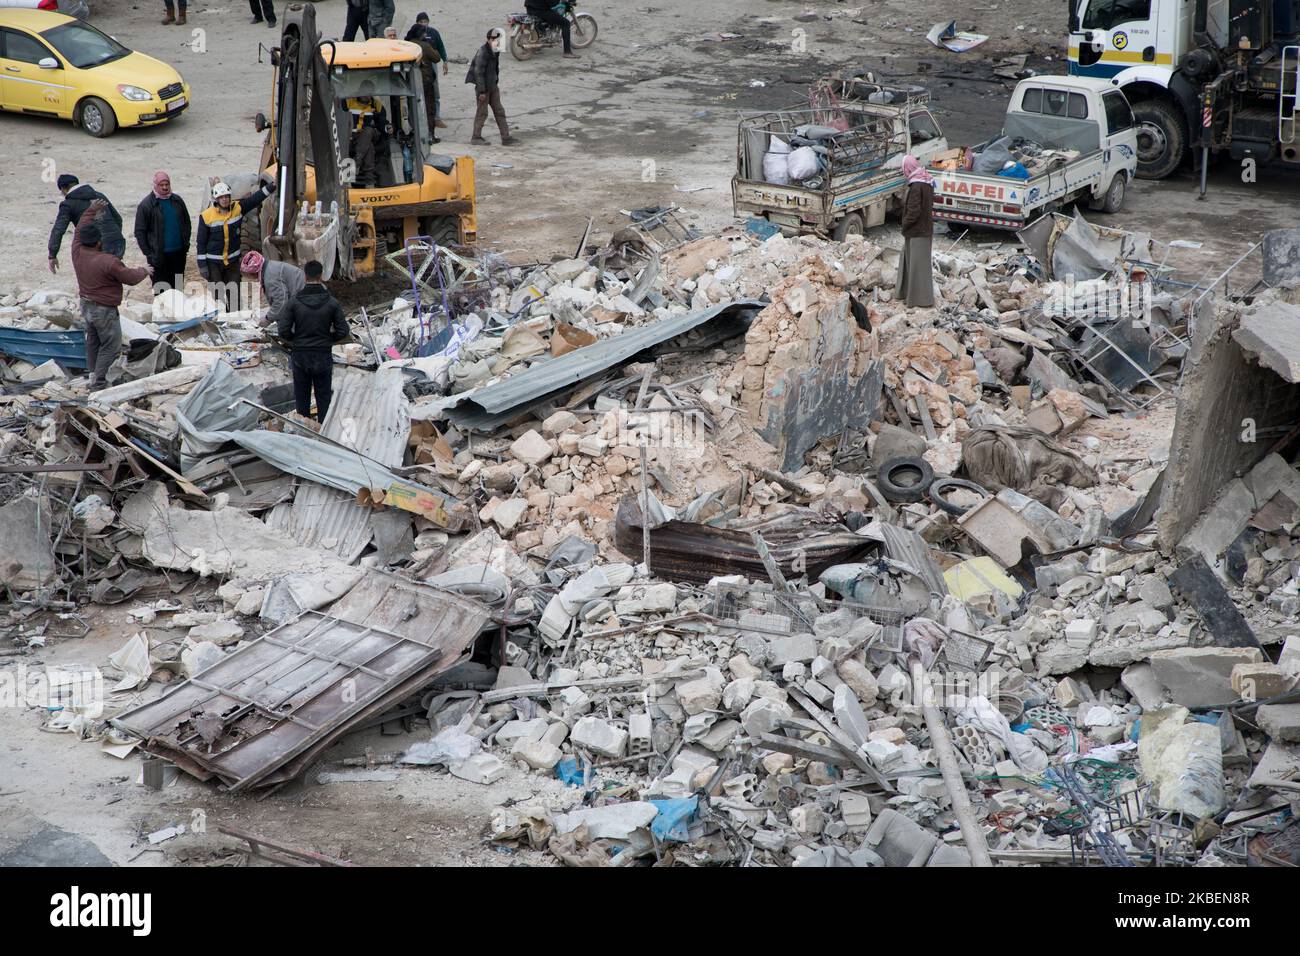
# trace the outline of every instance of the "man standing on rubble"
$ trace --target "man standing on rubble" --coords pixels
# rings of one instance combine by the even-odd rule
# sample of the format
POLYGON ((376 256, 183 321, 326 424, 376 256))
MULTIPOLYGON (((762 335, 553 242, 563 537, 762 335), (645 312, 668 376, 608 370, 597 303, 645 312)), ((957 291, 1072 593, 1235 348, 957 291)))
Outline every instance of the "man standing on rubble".
POLYGON ((107 387, 106 375, 121 350, 121 328, 118 308, 123 300, 123 285, 137 285, 152 274, 152 267, 128 268, 121 259, 102 249, 102 231, 96 220, 110 207, 106 199, 98 198, 91 202, 77 224, 72 241, 71 256, 77 280, 85 332, 86 359, 91 392, 107 387))
POLYGON ((909 154, 903 161, 902 170, 908 183, 902 216, 902 232, 904 239, 903 255, 899 263, 895 297, 905 299, 906 306, 914 308, 929 308, 934 306, 934 287, 931 262, 931 251, 933 228, 933 203, 935 180, 917 160, 909 154))
POLYGON ((258 322, 263 326, 276 325, 291 301, 304 289, 306 283, 305 272, 294 264, 275 260, 265 260, 261 253, 249 250, 242 258, 240 267, 242 274, 253 280, 258 280, 268 303, 268 309, 258 322))
POLYGON ((471 61, 465 82, 475 86, 477 106, 470 144, 486 145, 487 141, 482 136, 482 130, 490 107, 499 128, 502 145, 516 145, 518 141, 510 135, 509 129, 499 90, 499 58, 503 45, 503 30, 495 27, 487 32, 486 41, 478 50, 471 61))
POLYGON ((138 204, 136 212, 134 233, 138 246, 152 269, 155 280, 155 293, 172 288, 183 289, 188 246, 192 229, 190 214, 184 200, 172 191, 169 173, 160 170, 153 175, 153 191, 138 204))
POLYGON ((350 334, 342 308, 323 283, 323 265, 313 259, 304 266, 306 285, 290 302, 278 319, 277 327, 278 335, 290 349, 291 366, 296 412, 304 418, 309 417, 313 390, 316 398, 316 420, 323 423, 332 398, 332 348, 334 344, 348 340, 350 334))
POLYGON ((217 286, 214 295, 223 301, 228 312, 239 311, 241 307, 240 284, 241 236, 243 215, 255 213, 265 199, 275 191, 277 185, 272 181, 238 200, 233 200, 231 188, 225 182, 217 181, 210 188, 214 203, 202 212, 196 236, 196 253, 201 274, 206 281, 217 286))
POLYGON ((107 204, 103 214, 97 223, 101 232, 103 250, 121 259, 125 252, 125 240, 122 233, 122 218, 105 196, 88 184, 80 184, 76 176, 67 173, 59 175, 56 184, 63 197, 48 241, 48 266, 51 273, 57 273, 57 260, 63 238, 69 226, 75 226, 91 203, 97 199, 103 199, 107 204))

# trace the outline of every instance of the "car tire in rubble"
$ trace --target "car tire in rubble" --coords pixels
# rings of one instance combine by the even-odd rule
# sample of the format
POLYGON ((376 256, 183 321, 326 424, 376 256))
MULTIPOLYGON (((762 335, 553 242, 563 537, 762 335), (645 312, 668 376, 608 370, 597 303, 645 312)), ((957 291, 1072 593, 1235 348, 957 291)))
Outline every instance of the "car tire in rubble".
POLYGON ((920 501, 925 495, 934 480, 933 468, 923 458, 912 456, 901 456, 887 460, 880 468, 877 477, 877 484, 883 496, 889 501, 896 503, 912 503, 920 501))
POLYGON ((1118 172, 1113 178, 1105 194, 1101 209, 1105 214, 1116 214, 1121 210, 1124 204, 1126 194, 1127 176, 1122 172, 1118 172))
POLYGON ((832 232, 832 238, 839 243, 847 240, 850 235, 864 235, 864 228, 862 216, 857 212, 847 214, 836 223, 832 232))
POLYGON ((113 134, 116 130, 118 125, 117 118, 113 109, 108 103, 97 97, 89 97, 81 105, 78 111, 78 122, 85 131, 96 138, 104 138, 113 134))
POLYGON ((949 500, 946 496, 951 491, 961 489, 975 494, 983 498, 990 498, 990 493, 980 485, 967 480, 948 477, 934 480, 927 491, 928 496, 935 505, 948 514, 955 516, 961 516, 970 510, 970 506, 963 506, 949 500))
POLYGON ((1137 176, 1146 179, 1161 179, 1173 173, 1181 164, 1186 152, 1187 136, 1182 118, 1171 104, 1158 99, 1137 101, 1132 107, 1138 142, 1138 157, 1137 176))

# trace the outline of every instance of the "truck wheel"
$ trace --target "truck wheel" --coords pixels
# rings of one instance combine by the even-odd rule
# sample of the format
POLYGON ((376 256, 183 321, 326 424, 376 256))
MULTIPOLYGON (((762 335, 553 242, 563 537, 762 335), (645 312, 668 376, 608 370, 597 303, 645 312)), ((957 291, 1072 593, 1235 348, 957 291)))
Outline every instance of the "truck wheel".
POLYGON ((426 220, 425 233, 440 247, 452 246, 459 244, 459 222, 457 216, 442 216, 440 217, 432 217, 426 220))
POLYGON ((933 468, 921 457, 902 456, 890 459, 879 468, 877 476, 877 484, 882 495, 889 501, 896 503, 910 503, 919 502, 925 495, 934 480, 933 468))
POLYGON ((1138 157, 1137 176, 1146 179, 1161 179, 1173 173, 1181 164, 1185 156, 1187 139, 1182 120, 1172 106, 1159 100, 1144 100, 1132 106, 1136 126, 1138 145, 1138 157))
POLYGON ((1127 177, 1121 171, 1114 176, 1106 192, 1101 209, 1106 214, 1116 214, 1122 209, 1126 194, 1126 187, 1127 177))
POLYGON ((833 229, 832 236, 835 241, 842 242, 854 235, 864 235, 863 217, 857 212, 847 214, 837 222, 833 229))

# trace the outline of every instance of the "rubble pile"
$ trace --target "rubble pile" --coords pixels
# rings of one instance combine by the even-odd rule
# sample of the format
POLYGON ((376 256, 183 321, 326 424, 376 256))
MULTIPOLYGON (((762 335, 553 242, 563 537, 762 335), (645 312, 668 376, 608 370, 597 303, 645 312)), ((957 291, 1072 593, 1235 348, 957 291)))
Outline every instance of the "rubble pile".
POLYGON ((576 258, 524 267, 435 247, 409 274, 410 294, 350 317, 355 340, 336 348, 335 397, 323 424, 294 415, 285 355, 252 313, 228 316, 182 297, 135 308, 127 339, 152 342, 123 361, 111 388, 88 395, 66 358, 43 373, 34 333, 76 332, 68 297, 18 289, 3 300, 0 531, 13 547, 0 572, 8 602, 1 628, 21 653, 82 635, 96 605, 124 604, 137 630, 108 662, 134 700, 92 720, 65 698, 43 708, 52 726, 150 752, 235 792, 264 793, 293 783, 345 736, 399 716, 421 727, 392 763, 404 775, 436 770, 491 787, 514 765, 536 783, 535 798, 497 809, 487 835, 572 865, 1238 865, 1293 852, 1300 739, 1300 473, 1295 468, 1294 416, 1168 534, 1159 523, 1186 506, 1161 486, 1189 480, 1184 451, 1201 431, 1176 381, 1211 319, 1283 379, 1293 371, 1260 316, 1291 305, 1283 293, 1225 305, 1216 316, 1148 268, 1153 258, 1081 220, 1058 218, 1041 248, 953 244, 936 255, 936 308, 908 311, 893 296, 898 250, 866 239, 758 238, 737 230, 664 248, 635 228, 576 258), (1111 258, 1081 289, 1058 276, 1083 241, 1111 258), (318 666, 311 688, 280 686, 270 675, 318 666), (315 701, 314 736, 294 736, 293 711, 315 701), (1112 307, 1112 292, 1148 303, 1138 314, 1112 307), (339 707, 338 682, 356 680, 361 697, 339 707))

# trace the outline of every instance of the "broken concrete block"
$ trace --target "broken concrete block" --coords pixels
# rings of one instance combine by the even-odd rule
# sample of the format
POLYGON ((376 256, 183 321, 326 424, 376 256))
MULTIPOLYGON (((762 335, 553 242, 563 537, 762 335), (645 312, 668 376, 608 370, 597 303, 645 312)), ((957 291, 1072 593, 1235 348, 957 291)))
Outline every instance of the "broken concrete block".
POLYGON ((805 836, 815 836, 821 833, 825 823, 825 815, 820 806, 814 803, 809 803, 792 808, 789 813, 791 825, 797 832, 805 836))
POLYGON ((817 655, 817 642, 814 635, 805 633, 792 635, 788 637, 777 637, 767 642, 769 657, 769 665, 773 668, 782 668, 786 664, 792 662, 811 662, 817 655))
POLYGON ((716 668, 708 667, 703 677, 694 680, 678 683, 675 688, 678 702, 688 715, 694 715, 717 708, 721 698, 725 682, 720 671, 716 668))
POLYGON ((1069 708, 1076 707, 1086 699, 1078 682, 1072 678, 1066 677, 1058 682, 1054 692, 1057 701, 1062 707, 1069 708))
POLYGON ((244 636, 244 628, 233 621, 219 619, 212 622, 191 627, 187 636, 193 641, 209 641, 223 647, 237 642, 244 636))
POLYGON ((592 716, 585 716, 578 720, 571 733, 571 739, 574 746, 600 755, 616 758, 624 756, 628 737, 628 732, 600 718, 592 716))
POLYGON ((755 687, 755 680, 748 678, 738 678, 728 683, 724 688, 721 701, 724 709, 730 712, 735 713, 742 711, 748 704, 753 696, 755 687))
POLYGON ((1140 600, 1155 609, 1166 612, 1173 606, 1174 601, 1172 593, 1167 583, 1159 575, 1146 575, 1139 579, 1137 587, 1137 593, 1140 600))
POLYGON ((224 659, 225 654, 217 644, 209 641, 191 641, 187 639, 186 644, 181 653, 181 672, 184 677, 191 678, 224 659))
POLYGON ((653 722, 650 714, 641 712, 628 715, 628 750, 631 755, 651 752, 653 748, 653 722))
POLYGON ((1122 685, 1137 702, 1143 711, 1153 710, 1165 705, 1164 686, 1156 676, 1151 665, 1145 661, 1129 665, 1122 671, 1120 679, 1122 685))
POLYGON ((486 520, 491 520, 505 534, 512 532, 527 511, 528 503, 524 498, 513 498, 499 502, 486 520))
POLYGON ((1300 703, 1293 704, 1269 704, 1259 707, 1256 713, 1256 722, 1275 742, 1288 743, 1300 742, 1300 703))
POLYGON ((1068 643, 1076 647, 1090 647, 1096 637, 1098 629, 1098 623, 1095 619, 1087 618, 1077 618, 1067 623, 1065 630, 1065 638, 1068 643))
POLYGON ((741 714, 740 721, 747 735, 752 738, 757 739, 766 733, 774 732, 781 720, 789 719, 794 715, 790 705, 764 697, 760 697, 752 701, 741 714))
POLYGON ((860 746, 866 742, 871 733, 868 721, 857 698, 846 682, 834 691, 833 708, 837 724, 850 738, 854 743, 860 746))
POLYGON ((549 459, 553 453, 550 443, 535 430, 529 430, 513 442, 510 447, 511 455, 517 460, 529 465, 539 465, 549 459))
POLYGON ((865 795, 846 791, 840 794, 839 805, 841 817, 850 830, 865 830, 870 827, 872 820, 871 804, 869 798, 865 795))
POLYGON ((1290 466, 1281 455, 1274 453, 1267 456, 1255 465, 1242 479, 1255 498, 1256 508, 1261 508, 1280 491, 1293 502, 1300 504, 1300 472, 1290 466))
POLYGON ((1218 558, 1244 530, 1256 510, 1255 497, 1242 479, 1234 479, 1226 484, 1212 505, 1198 518, 1196 522, 1177 544, 1177 552, 1180 556, 1189 557, 1195 554, 1201 555, 1209 566, 1214 567, 1218 558))
POLYGON ((549 727, 549 722, 544 718, 536 718, 528 720, 514 720, 510 721, 497 731, 495 736, 496 744, 503 747, 511 747, 517 740, 540 740, 544 735, 549 727))
POLYGON ((1282 670, 1278 665, 1266 662, 1237 664, 1233 667, 1230 678, 1232 687, 1239 697, 1248 701, 1265 700, 1286 692, 1294 685, 1295 679, 1282 670))
POLYGON ((471 782, 485 785, 490 784, 504 776, 507 771, 504 762, 493 754, 480 752, 462 760, 450 762, 448 768, 452 775, 471 782))
POLYGON ((736 720, 720 720, 711 727, 698 741, 701 746, 710 751, 716 753, 725 749, 742 729, 742 725, 736 720))
POLYGON ((1151 801, 1159 808, 1183 813, 1195 820, 1213 816, 1221 811, 1227 803, 1223 776, 1221 732, 1218 726, 1197 721, 1187 722, 1188 710, 1179 705, 1144 714, 1141 720, 1138 745, 1139 763, 1143 778, 1152 784, 1151 801))
POLYGON ((878 682, 866 665, 852 658, 848 658, 836 664, 836 673, 853 692, 863 707, 871 707, 876 704, 879 692, 878 682))
POLYGON ((1154 652, 1149 658, 1155 677, 1167 688, 1174 703, 1190 709, 1196 709, 1227 705, 1234 702, 1238 695, 1232 688, 1231 675, 1235 665, 1261 662, 1262 653, 1256 648, 1188 647, 1154 652))
POLYGON ((677 603, 677 590, 675 585, 671 583, 661 583, 646 587, 641 590, 640 601, 644 611, 652 613, 662 613, 674 610, 677 603))
POLYGON ((571 430, 577 426, 579 421, 578 417, 568 410, 560 410, 545 419, 542 425, 542 431, 545 436, 556 437, 563 433, 571 430))
POLYGON ((563 756, 562 752, 558 746, 541 739, 520 738, 516 740, 511 750, 512 755, 526 764, 532 769, 544 771, 552 770, 563 756))

